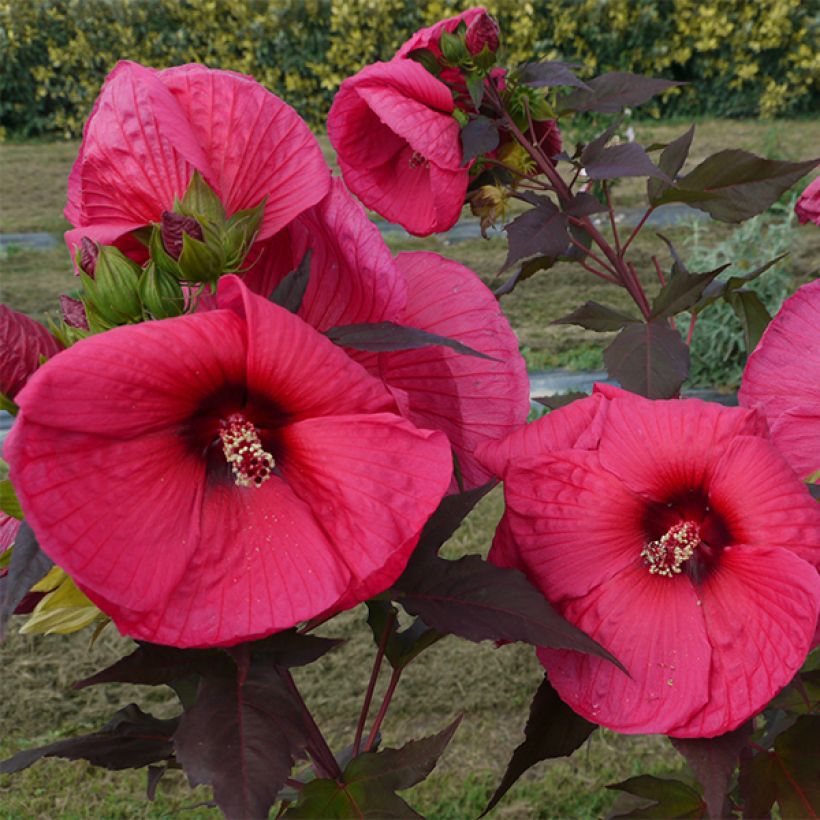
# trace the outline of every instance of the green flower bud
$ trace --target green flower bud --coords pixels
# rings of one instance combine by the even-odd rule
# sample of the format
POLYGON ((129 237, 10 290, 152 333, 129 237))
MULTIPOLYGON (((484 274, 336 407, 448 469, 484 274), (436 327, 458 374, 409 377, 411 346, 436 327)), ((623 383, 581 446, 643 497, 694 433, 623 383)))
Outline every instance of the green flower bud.
POLYGON ((139 279, 141 270, 138 265, 113 246, 99 246, 93 279, 82 271, 80 275, 84 290, 84 298, 90 329, 94 331, 141 321, 142 309, 138 291, 139 279))
POLYGON ((155 264, 149 264, 142 274, 139 283, 139 292, 144 310, 148 318, 161 319, 182 315, 185 308, 185 298, 179 281, 173 274, 161 271, 155 264))
POLYGON ((470 57, 463 35, 453 34, 443 30, 440 40, 440 46, 442 54, 447 62, 454 66, 461 65, 470 57))

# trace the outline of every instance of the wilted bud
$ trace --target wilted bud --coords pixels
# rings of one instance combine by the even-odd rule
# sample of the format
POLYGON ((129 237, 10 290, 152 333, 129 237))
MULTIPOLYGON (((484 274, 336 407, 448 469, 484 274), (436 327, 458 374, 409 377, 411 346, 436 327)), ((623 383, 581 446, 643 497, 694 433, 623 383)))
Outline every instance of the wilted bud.
POLYGON ((81 300, 73 298, 65 294, 61 294, 59 300, 64 322, 70 327, 88 330, 89 326, 84 305, 81 300))
POLYGON ((195 218, 164 210, 162 214, 160 230, 162 242, 165 250, 174 260, 178 260, 183 250, 183 235, 186 234, 200 241, 204 238, 201 226, 195 218))
POLYGON ((499 218, 503 217, 507 209, 508 195, 504 189, 498 186, 484 185, 472 193, 468 197, 472 214, 480 218, 482 236, 486 237, 486 232, 499 218))
POLYGON ((92 240, 87 237, 82 237, 81 244, 79 250, 79 258, 78 265, 85 273, 93 278, 95 271, 98 254, 99 253, 97 245, 92 240))
POLYGON ((466 46, 471 55, 477 55, 487 48, 489 52, 495 53, 499 45, 499 27, 495 20, 485 12, 474 18, 467 28, 465 39, 466 46))
POLYGON ((162 271, 153 264, 149 264, 142 274, 139 285, 140 297, 146 312, 152 319, 162 319, 180 315, 184 312, 185 304, 185 298, 179 281, 171 274, 162 271))

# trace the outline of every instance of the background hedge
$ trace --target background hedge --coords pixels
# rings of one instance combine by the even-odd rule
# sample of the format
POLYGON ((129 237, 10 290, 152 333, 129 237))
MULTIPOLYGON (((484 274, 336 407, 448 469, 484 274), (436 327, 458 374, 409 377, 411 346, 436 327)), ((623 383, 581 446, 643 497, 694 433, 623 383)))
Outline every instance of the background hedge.
MULTIPOLYGON (((0 0, 0 127, 10 134, 77 136, 104 77, 119 58, 161 67, 192 61, 248 73, 282 96, 315 126, 320 127, 339 82, 370 61, 389 58, 399 44, 417 28, 453 14, 472 3, 441 0, 0 0)), ((588 73, 620 69, 690 81, 692 85, 667 96, 663 104, 668 113, 687 115, 694 113, 725 116, 792 115, 817 109, 820 64, 818 4, 801 0, 490 0, 485 4, 499 19, 514 60, 539 55, 582 63, 588 73)))

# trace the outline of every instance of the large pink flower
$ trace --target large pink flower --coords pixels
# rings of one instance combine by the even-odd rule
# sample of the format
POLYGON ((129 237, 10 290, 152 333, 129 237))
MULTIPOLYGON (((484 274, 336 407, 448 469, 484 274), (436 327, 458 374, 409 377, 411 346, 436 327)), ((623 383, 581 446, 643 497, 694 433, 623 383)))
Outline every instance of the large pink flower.
POLYGON ((44 326, 27 316, 0 303, 0 393, 12 400, 40 365, 41 359, 47 359, 59 352, 62 348, 60 344, 44 326))
POLYGON ((804 478, 820 470, 820 315, 820 279, 802 287, 788 300, 768 327, 746 365, 739 394, 740 403, 744 406, 757 408, 767 418, 773 440, 799 475, 804 478))
POLYGON ((350 606, 387 588, 401 572, 424 524, 449 485, 453 462, 445 435, 417 428, 397 415, 393 396, 345 353, 295 315, 249 292, 235 276, 220 280, 216 310, 120 328, 81 341, 40 370, 18 397, 22 411, 5 445, 12 477, 27 517, 43 548, 128 636, 178 646, 227 645, 279 631, 316 615, 350 606))
POLYGON ((125 235, 160 218, 186 189, 196 169, 221 198, 228 214, 256 206, 268 197, 258 238, 269 237, 326 194, 330 174, 314 136, 293 109, 247 76, 194 64, 158 71, 130 62, 120 62, 109 75, 85 126, 81 149, 70 176, 66 217, 76 228, 66 234, 69 247, 76 248, 84 235, 105 244, 125 241, 125 235))
POLYGON ((348 188, 368 207, 418 236, 448 230, 458 220, 465 198, 469 175, 468 168, 463 166, 459 123, 453 118, 454 102, 449 88, 416 62, 409 60, 394 60, 388 63, 371 64, 343 82, 335 98, 328 117, 328 136, 337 152, 339 165, 348 188))
POLYGON ((298 315, 321 331, 348 324, 393 322, 455 339, 493 359, 481 359, 435 345, 416 350, 368 353, 348 349, 349 354, 389 387, 404 415, 419 426, 445 431, 459 460, 465 486, 474 488, 491 476, 476 460, 473 452, 480 443, 506 435, 525 421, 529 408, 529 384, 516 337, 492 293, 470 269, 436 254, 425 252, 402 253, 395 260, 374 225, 337 178, 328 197, 304 214, 265 246, 263 255, 245 276, 247 285, 266 297, 289 271, 295 268, 307 250, 312 249, 310 280, 298 315))
POLYGON ((559 695, 582 716, 623 733, 659 732, 681 737, 710 737, 732 730, 763 708, 800 668, 814 637, 820 605, 820 509, 768 439, 764 420, 753 411, 690 400, 650 401, 617 389, 599 387, 595 395, 557 411, 478 452, 487 465, 504 479, 507 508, 489 557, 493 562, 522 569, 561 613, 618 657, 630 675, 601 659, 568 651, 538 649, 538 655, 559 695))
POLYGON ((803 192, 798 199, 795 206, 795 212, 800 223, 806 223, 810 221, 820 226, 820 177, 817 177, 803 192))

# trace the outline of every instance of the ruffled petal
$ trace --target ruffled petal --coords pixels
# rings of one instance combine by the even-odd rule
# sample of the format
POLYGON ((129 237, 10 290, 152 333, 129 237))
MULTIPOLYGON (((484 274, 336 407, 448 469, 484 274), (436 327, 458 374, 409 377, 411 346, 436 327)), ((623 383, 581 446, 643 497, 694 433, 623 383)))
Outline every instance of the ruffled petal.
POLYGON ((613 664, 599 657, 565 650, 538 649, 538 655, 560 697, 576 712, 587 719, 622 733, 665 733, 672 727, 685 723, 706 705, 709 697, 709 659, 711 651, 702 612, 691 584, 685 575, 669 578, 652 575, 640 565, 626 568, 588 594, 560 608, 566 618, 604 646, 622 663, 629 673, 625 674, 613 664))
POLYGON ((2 355, 0 362, 0 392, 8 398, 13 399, 40 365, 41 358, 49 359, 61 350, 61 346, 46 328, 38 322, 19 312, 0 304, 0 348, 2 355))
POLYGON ((524 361, 519 352, 517 339, 493 295, 470 269, 433 253, 418 252, 399 254, 396 264, 407 279, 408 301, 401 323, 453 339, 494 358, 490 360, 462 354, 441 346, 432 346, 410 351, 390 352, 379 358, 380 373, 387 383, 404 390, 409 400, 409 418, 419 426, 443 430, 447 435, 458 457, 465 487, 476 487, 486 482, 491 475, 475 458, 475 450, 483 442, 500 438, 524 423, 529 411, 529 385, 524 361))
POLYGON ((371 376, 341 349, 297 316, 248 290, 237 276, 230 275, 220 279, 217 297, 219 306, 233 311, 247 322, 248 351, 246 384, 250 397, 259 396, 262 404, 269 407, 273 403, 282 423, 320 416, 368 412, 395 411, 395 403, 382 383, 371 376))
POLYGON ((651 401, 620 390, 611 400, 601 437, 599 449, 601 464, 636 492, 645 494, 657 501, 667 502, 670 497, 690 491, 705 490, 720 454, 734 437, 740 435, 766 435, 766 425, 757 414, 742 408, 730 408, 696 399, 661 401, 651 401))
POLYGON ((446 437, 440 433, 416 428, 405 420, 390 414, 375 414, 366 416, 338 416, 303 421, 288 427, 283 438, 282 474, 297 494, 311 506, 339 561, 349 569, 351 586, 346 597, 349 606, 385 590, 403 570, 424 525, 448 487, 452 468, 452 458, 446 437))
MULTIPOLYGON (((597 394, 552 411, 529 424, 522 426, 504 438, 483 443, 476 449, 479 460, 492 474, 503 478, 508 467, 518 461, 546 452, 574 448, 582 435, 588 432, 595 422, 596 429, 601 426, 595 421, 607 405, 597 394)), ((596 436, 590 448, 594 449, 597 444, 596 436)))
POLYGON ((509 465, 503 477, 510 530, 528 575, 552 602, 583 596, 626 568, 641 565, 640 555, 645 541, 643 525, 645 502, 602 468, 595 453, 566 450, 553 453, 544 453, 509 465))
POLYGON ((328 191, 330 174, 317 141, 306 124, 293 109, 250 77, 227 71, 213 71, 197 63, 163 70, 158 77, 170 90, 184 114, 210 162, 211 172, 206 178, 220 196, 229 215, 243 209, 255 207, 267 196, 267 203, 258 238, 262 240, 271 236, 286 225, 301 212, 321 200, 328 191))
POLYGON ((801 478, 806 479, 820 471, 820 403, 812 405, 797 405, 781 414, 771 422, 771 437, 774 444, 801 478))
POLYGON ((440 21, 429 27, 421 29, 400 47, 394 58, 405 58, 411 51, 421 48, 427 48, 437 54, 441 53, 439 45, 440 39, 443 32, 454 33, 462 21, 468 26, 474 18, 479 16, 487 11, 482 7, 476 7, 467 10, 456 16, 440 21))
MULTIPOLYGON (((195 168, 208 178, 210 171, 208 161, 182 109, 154 70, 129 62, 120 62, 108 77, 98 100, 95 116, 89 120, 81 155, 80 186, 82 201, 79 225, 105 224, 129 226, 129 230, 159 220, 162 211, 171 209, 175 196, 182 196, 195 168)), ((75 174, 70 195, 76 196, 78 186, 75 174)), ((70 209, 71 216, 76 216, 76 209, 70 209)))
POLYGON ((789 551, 778 549, 755 549, 739 546, 725 550, 716 569, 698 590, 711 651, 708 698, 703 708, 694 715, 669 728, 669 734, 680 737, 712 737, 732 730, 763 709, 801 667, 812 644, 820 606, 820 580, 815 569, 789 551))
POLYGON ((820 507, 771 442, 756 437, 742 436, 731 442, 719 459, 709 489, 709 500, 712 507, 720 513, 729 529, 733 542, 763 547, 779 547, 793 552, 820 569, 820 507))

